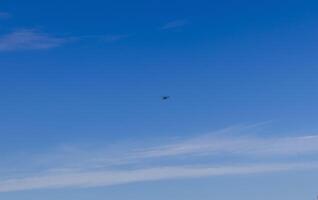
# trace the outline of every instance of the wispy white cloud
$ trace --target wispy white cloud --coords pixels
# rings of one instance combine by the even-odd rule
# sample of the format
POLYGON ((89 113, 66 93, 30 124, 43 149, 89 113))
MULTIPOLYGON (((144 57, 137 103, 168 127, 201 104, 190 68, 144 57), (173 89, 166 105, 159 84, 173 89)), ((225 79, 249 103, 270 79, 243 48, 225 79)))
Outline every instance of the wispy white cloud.
POLYGON ((124 35, 120 34, 116 35, 94 35, 62 37, 58 37, 47 34, 34 29, 24 29, 20 30, 4 35, 0 35, 0 51, 4 51, 27 50, 39 50, 55 48, 63 45, 69 42, 83 42, 88 41, 93 42, 95 41, 101 43, 110 43, 120 41, 130 36, 128 35, 124 35))
POLYGON ((136 154, 135 156, 149 158, 174 156, 189 155, 204 155, 227 154, 231 154, 243 156, 288 156, 310 154, 318 153, 318 136, 287 137, 272 137, 268 138, 256 137, 246 137, 242 136, 234 137, 218 137, 206 135, 207 136, 198 137, 177 143, 155 147, 149 149, 143 150, 136 154))
POLYGON ((109 171, 95 171, 71 173, 65 173, 52 175, 48 174, 46 175, 29 177, 18 179, 12 179, 0 181, 0 192, 10 192, 27 190, 40 189, 69 188, 80 188, 95 187, 115 185, 139 182, 162 180, 173 179, 206 177, 232 175, 241 175, 261 173, 276 172, 303 170, 309 170, 318 169, 318 163, 285 163, 281 164, 276 164, 253 165, 233 166, 225 166, 191 167, 183 166, 169 167, 149 168, 133 170, 109 171))
POLYGON ((248 135, 249 132, 256 132, 255 127, 247 126, 240 126, 238 127, 231 127, 208 134, 185 139, 176 139, 172 142, 163 142, 157 145, 151 145, 148 141, 146 146, 140 147, 139 145, 132 147, 127 147, 127 144, 114 147, 110 147, 106 145, 102 147, 88 148, 67 145, 52 153, 40 155, 33 157, 32 163, 35 163, 41 166, 48 166, 52 169, 66 168, 89 169, 97 168, 101 169, 108 168, 115 168, 119 166, 141 165, 144 163, 159 163, 164 160, 165 163, 177 163, 181 160, 186 163, 190 163, 194 160, 205 158, 206 161, 222 156, 224 158, 231 158, 236 157, 243 161, 248 159, 269 160, 277 158, 291 159, 296 158, 301 155, 309 157, 318 153, 318 135, 306 136, 284 137, 275 136, 267 137, 263 137, 255 135, 248 135))
POLYGON ((128 34, 106 34, 104 35, 91 35, 75 36, 71 37, 74 38, 76 40, 83 41, 87 40, 101 42, 110 43, 119 41, 127 38, 131 36, 128 34))
POLYGON ((188 24, 189 22, 187 20, 181 19, 183 20, 177 20, 171 21, 167 23, 162 26, 161 27, 162 30, 172 29, 182 27, 188 24))
POLYGON ((273 136, 263 137, 256 134, 248 135, 248 133, 257 131, 258 126, 235 126, 211 133, 190 138, 182 139, 169 143, 159 145, 155 145, 142 148, 138 148, 127 150, 130 153, 123 153, 118 156, 104 156, 108 154, 94 154, 98 156, 92 158, 104 165, 113 165, 142 162, 146 160, 152 160, 169 159, 173 160, 179 158, 186 158, 189 160, 196 157, 207 157, 212 158, 215 156, 235 156, 242 159, 247 158, 289 158, 296 157, 300 155, 305 156, 313 155, 318 153, 318 135, 297 136, 291 137, 273 136))
POLYGON ((22 30, 14 31, 14 32, 4 35, 0 36, 0 51, 5 51, 24 50, 28 50, 47 49, 54 48, 60 46, 70 40, 66 38, 57 37, 46 34, 33 29, 24 29, 22 30))
POLYGON ((284 137, 278 136, 262 137, 256 134, 261 128, 260 124, 250 126, 234 126, 208 134, 185 139, 176 139, 172 142, 156 145, 147 145, 147 147, 139 147, 127 148, 127 144, 114 147, 108 147, 81 148, 67 145, 54 153, 37 156, 23 156, 24 162, 23 168, 15 169, 19 172, 0 178, 0 192, 34 189, 80 187, 91 187, 112 185, 137 182, 181 178, 191 178, 224 175, 249 174, 257 173, 314 169, 318 170, 318 164, 313 158, 318 152, 318 135, 284 137), (233 156, 236 161, 232 167, 227 166, 228 161, 233 164, 233 156), (298 159, 300 154, 303 158, 301 163, 297 162, 294 158, 298 159), (278 157, 283 163, 276 163, 278 157), (214 164, 211 167, 211 158, 214 164))
POLYGON ((123 35, 120 34, 116 35, 108 35, 101 37, 102 41, 107 42, 115 42, 125 39, 129 37, 129 35, 123 35))

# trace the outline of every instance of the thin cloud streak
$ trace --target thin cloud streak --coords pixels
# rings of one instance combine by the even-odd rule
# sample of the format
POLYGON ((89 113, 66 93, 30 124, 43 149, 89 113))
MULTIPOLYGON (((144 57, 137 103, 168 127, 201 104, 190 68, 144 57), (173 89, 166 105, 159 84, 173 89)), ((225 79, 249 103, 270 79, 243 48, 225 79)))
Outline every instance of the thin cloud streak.
POLYGON ((109 42, 107 43, 111 42, 115 42, 125 39, 129 37, 129 35, 109 35, 107 36, 102 36, 101 38, 103 42, 109 42))
POLYGON ((152 148, 138 152, 135 156, 138 157, 150 158, 161 157, 167 157, 187 155, 195 155, 232 154, 244 156, 288 156, 309 154, 318 153, 318 136, 289 137, 275 138, 246 137, 243 136, 239 137, 224 137, 204 136, 202 137, 193 138, 183 142, 162 146, 152 148))
POLYGON ((103 43, 110 43, 120 41, 130 36, 128 35, 92 35, 82 36, 60 37, 52 36, 48 34, 32 29, 24 29, 20 30, 4 35, 0 36, 0 51, 6 51, 29 50, 42 50, 54 48, 61 46, 69 42, 82 42, 87 40, 91 41, 95 41, 103 43))
POLYGON ((283 157, 290 157, 302 155, 312 155, 318 153, 318 135, 311 135, 295 137, 277 137, 244 136, 250 132, 257 132, 259 125, 254 126, 243 126, 226 128, 212 133, 178 141, 169 144, 154 146, 146 148, 136 149, 120 156, 115 156, 115 158, 104 158, 101 156, 95 158, 101 162, 104 160, 104 164, 117 164, 134 163, 142 162, 147 159, 157 160, 165 158, 166 159, 174 159, 180 157, 187 157, 187 159, 200 156, 207 156, 230 155, 242 158, 256 157, 260 158, 270 157, 268 158, 283 157), (245 132, 245 135, 240 134, 245 132))
POLYGON ((165 30, 177 28, 182 27, 188 24, 189 22, 186 20, 173 20, 175 21, 171 21, 163 25, 160 29, 165 30))
POLYGON ((246 175, 264 173, 306 170, 313 170, 318 168, 318 163, 285 163, 281 164, 277 164, 251 165, 240 166, 198 167, 179 166, 173 167, 164 167, 145 169, 132 170, 89 172, 69 173, 61 174, 36 176, 18 179, 12 179, 0 181, 0 192, 12 192, 28 190, 41 189, 75 188, 83 188, 109 186, 140 182, 164 180, 174 179, 195 178, 235 175, 246 175))
POLYGON ((4 35, 0 36, 0 51, 5 51, 26 50, 33 50, 48 49, 58 47, 64 44, 70 40, 70 38, 63 38, 47 35, 49 34, 44 33, 31 29, 23 29, 25 30, 20 30, 4 35))
POLYGON ((265 137, 255 136, 259 126, 241 126, 239 127, 231 127, 206 135, 181 140, 164 145, 152 146, 145 148, 128 148, 122 145, 107 150, 95 148, 83 149, 72 146, 64 146, 61 150, 54 153, 41 155, 35 159, 31 156, 21 158, 26 163, 31 163, 18 169, 18 173, 7 174, 6 179, 0 179, 0 192, 16 191, 34 189, 72 188, 94 187, 123 184, 127 183, 162 180, 185 178, 195 178, 204 177, 272 172, 318 169, 318 163, 313 161, 312 155, 318 154, 318 136, 284 137, 265 137), (223 163, 228 163, 233 156, 238 160, 234 166, 228 166, 223 163), (299 155, 303 156, 303 163, 295 162, 299 155), (275 163, 276 158, 283 159, 284 163, 275 163), (218 166, 211 166, 211 159, 218 166), (254 136, 247 136, 245 135, 252 132, 254 136), (43 163, 38 166, 34 163, 43 163), (260 162, 264 164, 254 164, 260 162), (205 159, 196 159, 198 157, 205 159), (199 165, 202 167, 194 167, 199 165))
POLYGON ((127 38, 131 36, 127 34, 118 34, 108 35, 104 34, 106 35, 89 35, 77 36, 71 37, 75 40, 83 41, 87 40, 91 40, 100 42, 109 43, 116 42, 127 38))
POLYGON ((41 155, 32 163, 37 163, 38 160, 52 163, 53 168, 77 168, 85 170, 95 168, 109 168, 126 165, 142 164, 146 162, 160 162, 164 159, 165 162, 177 162, 181 160, 184 162, 191 162, 196 158, 208 158, 208 160, 221 156, 224 158, 233 156, 243 161, 250 158, 255 158, 263 160, 277 158, 292 159, 300 156, 311 156, 318 153, 318 136, 284 137, 273 137, 245 136, 232 136, 235 135, 242 135, 241 132, 253 132, 255 128, 245 127, 230 127, 210 134, 186 139, 181 139, 177 141, 160 145, 152 145, 147 147, 133 148, 128 148, 124 145, 119 145, 114 149, 110 148, 106 149, 105 148, 85 149, 73 147, 71 151, 63 149, 54 153, 41 155), (53 163, 59 163, 58 167, 53 163))

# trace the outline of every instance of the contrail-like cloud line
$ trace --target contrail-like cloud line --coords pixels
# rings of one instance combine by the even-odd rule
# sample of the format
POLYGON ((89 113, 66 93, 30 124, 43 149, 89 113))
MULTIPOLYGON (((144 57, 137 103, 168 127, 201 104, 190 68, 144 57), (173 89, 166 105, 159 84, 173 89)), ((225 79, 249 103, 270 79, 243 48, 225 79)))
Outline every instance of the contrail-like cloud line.
POLYGON ((0 192, 11 192, 28 190, 41 189, 73 188, 82 188, 108 186, 139 182, 163 180, 175 179, 192 178, 207 177, 231 175, 245 175, 263 173, 277 172, 318 169, 318 163, 283 163, 281 164, 274 164, 252 165, 239 166, 199 167, 178 166, 172 167, 163 167, 146 169, 130 170, 117 171, 81 172, 76 173, 54 174, 56 175, 49 174, 40 176, 36 176, 18 179, 12 179, 0 181, 0 192))

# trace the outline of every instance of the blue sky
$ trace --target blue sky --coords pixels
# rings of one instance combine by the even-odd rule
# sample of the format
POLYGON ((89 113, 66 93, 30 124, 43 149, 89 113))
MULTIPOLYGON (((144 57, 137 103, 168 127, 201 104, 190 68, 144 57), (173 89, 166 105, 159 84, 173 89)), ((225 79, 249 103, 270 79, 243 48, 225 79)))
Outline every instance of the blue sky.
POLYGON ((318 3, 314 1, 207 1, 203 0, 191 1, 168 0, 134 1, 121 0, 117 1, 21 1, 12 0, 0 2, 0 198, 8 200, 28 199, 37 200, 97 200, 104 198, 117 200, 132 199, 171 199, 178 200, 211 199, 226 200, 234 198, 248 200, 261 199, 314 199, 318 192, 316 187, 318 164, 318 129, 317 125, 318 79, 317 41, 318 3), (167 102, 160 99, 163 94, 172 96, 167 102))

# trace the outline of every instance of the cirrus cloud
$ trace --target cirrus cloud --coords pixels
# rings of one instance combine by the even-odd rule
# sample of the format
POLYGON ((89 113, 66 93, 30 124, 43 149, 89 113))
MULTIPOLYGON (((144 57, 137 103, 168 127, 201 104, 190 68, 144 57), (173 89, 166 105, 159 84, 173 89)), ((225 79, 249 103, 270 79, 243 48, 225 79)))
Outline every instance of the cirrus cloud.
POLYGON ((40 176, 36 176, 17 179, 12 179, 0 181, 0 192, 11 192, 28 190, 41 189, 75 188, 81 188, 98 187, 116 185, 138 182, 143 182, 176 179, 193 178, 234 175, 243 175, 291 171, 310 170, 316 170, 318 167, 318 163, 275 163, 273 164, 265 164, 234 166, 213 166, 199 167, 179 166, 165 167, 149 168, 130 170, 104 171, 93 171, 56 174, 48 174, 40 176))
POLYGON ((15 172, 8 173, 0 178, 0 192, 8 192, 38 189, 77 188, 97 187, 140 182, 186 178, 199 178, 203 177, 243 175, 305 170, 318 170, 318 164, 315 156, 318 152, 318 135, 289 136, 285 137, 275 135, 264 137, 256 135, 260 125, 234 126, 207 134, 171 142, 152 145, 147 143, 147 147, 131 148, 129 144, 121 145, 111 148, 107 148, 107 144, 101 149, 95 146, 88 149, 67 145, 56 152, 25 156, 19 158, 25 164, 21 166, 17 164, 7 167, 11 169, 16 166, 15 172), (301 155, 303 160, 298 160, 301 155), (254 133, 252 137, 249 133, 254 133))
POLYGON ((11 33, 0 36, 0 51, 4 51, 25 50, 31 50, 48 49, 58 47, 70 40, 68 39, 70 38, 64 38, 52 36, 48 34, 32 29, 24 29, 22 30, 18 30, 11 33))
POLYGON ((177 20, 171 21, 167 23, 162 26, 161 27, 162 30, 166 30, 171 29, 182 27, 188 24, 189 23, 188 21, 183 19, 184 20, 177 20))

